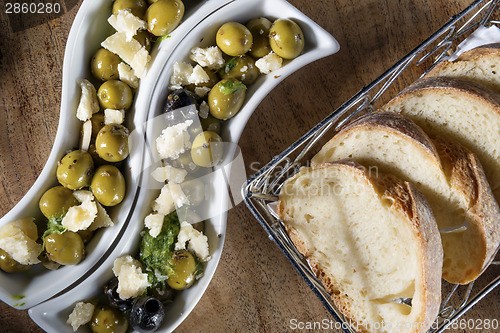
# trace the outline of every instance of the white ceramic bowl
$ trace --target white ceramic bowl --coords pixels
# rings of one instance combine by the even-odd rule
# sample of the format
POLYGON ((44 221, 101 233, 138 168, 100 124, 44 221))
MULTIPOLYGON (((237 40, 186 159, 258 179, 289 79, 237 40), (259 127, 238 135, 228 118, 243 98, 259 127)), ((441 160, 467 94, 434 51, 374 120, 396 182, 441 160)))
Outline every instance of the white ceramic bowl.
MULTIPOLYGON (((269 75, 261 76, 248 90, 245 104, 236 116, 224 124, 223 139, 230 142, 237 143, 247 121, 259 103, 280 81, 304 65, 338 51, 339 45, 333 37, 295 8, 284 0, 236 0, 223 2, 209 1, 195 15, 199 20, 185 21, 184 26, 190 29, 188 33, 171 40, 169 45, 161 45, 153 64, 137 95, 135 125, 137 138, 144 136, 149 143, 155 140, 155 134, 146 130, 152 126, 145 126, 145 121, 150 121, 160 114, 168 92, 168 86, 174 62, 180 60, 187 61, 189 52, 195 46, 214 45, 215 33, 218 27, 228 21, 239 21, 244 23, 253 18, 264 16, 271 19, 280 18, 291 18, 301 26, 306 40, 305 48, 303 54, 288 63, 281 69, 269 75), (143 120, 136 115, 147 115, 143 120)), ((144 217, 151 212, 150 204, 158 195, 158 184, 144 171, 139 182, 138 196, 127 228, 122 230, 118 244, 89 277, 73 289, 55 298, 30 309, 29 314, 36 323, 49 332, 72 332, 66 321, 76 302, 91 299, 102 292, 104 284, 112 277, 112 265, 116 257, 127 253, 136 254, 144 217)), ((160 331, 169 332, 175 329, 190 313, 205 291, 215 271, 222 252, 226 225, 226 213, 224 209, 227 205, 228 193, 217 183, 218 190, 209 199, 211 204, 221 207, 221 214, 208 220, 205 225, 205 233, 209 240, 211 260, 207 263, 204 276, 191 288, 179 293, 168 312, 160 331)), ((151 161, 152 155, 148 153, 150 148, 146 145, 142 151, 142 169, 146 170, 151 161)), ((216 175, 213 181, 227 183, 220 175, 216 175)), ((227 174, 231 171, 226 167, 227 174)), ((87 328, 81 328, 82 333, 87 328)))
MULTIPOLYGON (((32 216, 42 220, 43 218, 38 207, 38 201, 46 190, 57 184, 56 175, 57 162, 69 151, 77 147, 82 124, 76 117, 76 109, 79 103, 80 91, 77 81, 82 78, 92 78, 89 68, 90 60, 94 52, 100 47, 100 43, 109 35, 112 30, 106 19, 111 15, 112 0, 84 0, 75 19, 68 37, 63 67, 62 93, 60 117, 57 132, 52 151, 40 175, 32 187, 13 209, 0 219, 0 226, 17 219, 32 216)), ((0 273, 0 299, 11 306, 21 309, 26 309, 48 299, 58 293, 79 283, 88 273, 93 271, 103 257, 107 257, 117 243, 119 233, 129 222, 131 209, 135 204, 138 185, 137 180, 141 170, 142 160, 141 148, 130 151, 130 158, 126 160, 123 168, 127 186, 127 192, 123 202, 108 211, 115 224, 112 228, 100 229, 86 247, 87 257, 79 265, 63 267, 55 271, 46 270, 40 264, 25 273, 15 274, 0 273)), ((172 46, 176 44, 206 12, 216 9, 221 3, 203 1, 185 0, 186 9, 184 22, 165 40, 153 51, 152 60, 169 52, 172 46), (204 6, 204 10, 199 11, 200 6, 204 6)), ((144 122, 148 109, 144 107, 136 108, 138 97, 141 87, 138 91, 134 105, 127 113, 126 126, 131 130, 135 129, 135 124, 144 122)), ((153 81, 156 75, 149 75, 153 81)), ((153 65, 150 73, 155 73, 153 65)))

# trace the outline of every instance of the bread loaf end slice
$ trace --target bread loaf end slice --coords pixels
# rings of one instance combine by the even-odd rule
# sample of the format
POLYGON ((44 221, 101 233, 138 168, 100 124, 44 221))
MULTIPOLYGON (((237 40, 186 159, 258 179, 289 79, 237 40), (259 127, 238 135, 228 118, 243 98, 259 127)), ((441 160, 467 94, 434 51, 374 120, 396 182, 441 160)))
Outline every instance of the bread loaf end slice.
POLYGON ((279 213, 294 244, 309 262, 311 267, 339 309, 354 325, 361 332, 426 332, 438 314, 440 302, 441 271, 443 256, 440 236, 430 208, 423 195, 410 183, 401 181, 394 176, 381 174, 375 179, 364 168, 349 160, 332 163, 325 163, 309 168, 303 168, 293 177, 287 180, 281 190, 279 205, 279 213), (391 301, 401 297, 413 298, 411 307, 391 301))

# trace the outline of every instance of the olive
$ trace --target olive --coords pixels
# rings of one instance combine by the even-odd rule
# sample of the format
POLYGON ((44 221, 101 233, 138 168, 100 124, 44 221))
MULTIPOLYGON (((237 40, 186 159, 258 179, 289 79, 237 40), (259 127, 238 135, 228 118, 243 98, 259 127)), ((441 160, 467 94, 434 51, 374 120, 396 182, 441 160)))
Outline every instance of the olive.
POLYGON ((182 183, 181 187, 184 193, 187 197, 191 206, 196 206, 202 203, 205 199, 205 186, 203 182, 198 179, 190 179, 192 180, 187 180, 182 183))
POLYGON ((12 258, 7 252, 2 249, 0 249, 0 269, 8 273, 20 273, 25 271, 31 268, 33 266, 29 265, 25 265, 21 264, 12 258))
POLYGON ((139 332, 154 332, 159 329, 163 321, 165 315, 165 311, 162 302, 158 299, 154 297, 148 296, 142 296, 135 299, 130 314, 130 322, 133 329, 139 332))
POLYGON ((114 80, 119 78, 118 65, 121 61, 119 56, 103 48, 99 48, 93 56, 91 60, 91 71, 94 77, 102 81, 114 80))
POLYGON ((45 241, 45 249, 49 255, 49 258, 53 261, 62 265, 75 265, 81 262, 84 256, 85 248, 81 237, 76 232, 67 231, 60 234, 58 233, 52 233, 46 236, 45 241))
POLYGON ((94 162, 94 166, 99 166, 105 164, 109 163, 108 162, 104 160, 98 155, 95 144, 90 144, 88 151, 88 152, 91 156, 94 162))
POLYGON ((220 135, 221 131, 221 121, 218 119, 209 114, 207 118, 200 118, 200 121, 203 131, 210 131, 215 132, 220 135))
POLYGON ((148 31, 157 36, 162 36, 167 34, 174 30, 180 23, 183 17, 185 8, 183 2, 180 0, 158 0, 149 6, 146 12, 145 19, 148 25, 148 31))
POLYGON ((96 140, 95 139, 101 128, 105 126, 104 114, 103 112, 100 112, 93 114, 90 120, 91 120, 92 128, 92 139, 96 140))
POLYGON ((47 219, 56 218, 63 218, 66 214, 69 208, 79 204, 79 201, 73 196, 73 192, 69 189, 62 186, 55 186, 44 193, 40 199, 39 204, 39 208, 42 213, 47 219))
POLYGON ((285 59, 293 59, 300 55, 304 48, 304 36, 302 30, 296 23, 289 19, 277 19, 270 28, 269 40, 272 50, 279 56, 285 59))
POLYGON ((68 189, 75 190, 89 185, 91 178, 94 165, 91 155, 87 152, 80 150, 75 150, 64 156, 58 164, 56 173, 59 183, 68 189))
POLYGON ((181 290, 185 289, 189 287, 194 283, 195 279, 196 267, 196 263, 195 259, 191 253, 185 250, 177 250, 179 251, 174 251, 168 261, 171 268, 172 266, 173 273, 169 276, 167 280, 167 284, 173 289, 177 290, 181 290))
POLYGON ((269 37, 268 39, 269 32, 272 22, 266 18, 262 17, 260 18, 255 18, 248 22, 246 26, 252 34, 253 38, 253 43, 252 47, 249 52, 250 55, 255 58, 259 58, 263 57, 271 52, 271 48, 269 42, 269 37))
POLYGON ((174 167, 186 170, 189 173, 193 173, 199 170, 199 166, 194 163, 192 157, 191 159, 191 155, 190 151, 187 151, 187 152, 180 154, 178 158, 174 160, 171 161, 173 167, 174 167))
POLYGON ((216 36, 216 43, 219 48, 226 54, 230 56, 239 56, 244 54, 249 51, 252 46, 253 42, 253 38, 251 32, 243 25, 239 23, 235 22, 229 22, 222 25, 218 30, 216 36))
POLYGON ((85 244, 89 242, 92 238, 94 233, 93 231, 86 229, 88 230, 81 230, 77 231, 77 232, 82 239, 83 243, 85 244))
POLYGON ((196 84, 190 84, 184 87, 187 89, 194 92, 196 87, 201 87, 212 88, 219 80, 219 79, 216 73, 208 68, 203 68, 203 69, 207 74, 209 78, 209 80, 210 81, 196 84))
POLYGON ((147 1, 143 0, 115 0, 113 4, 112 10, 113 14, 117 15, 120 10, 129 9, 130 9, 131 13, 136 16, 142 19, 143 19, 144 16, 148 7, 147 1))
POLYGON ((227 79, 232 78, 240 81, 247 86, 252 84, 256 80, 259 75, 259 69, 255 66, 255 62, 253 58, 247 55, 244 55, 240 57, 234 57, 226 63, 224 67, 220 69, 218 73, 221 79, 227 79))
POLYGON ((150 33, 146 30, 139 30, 134 37, 134 39, 138 41, 141 45, 145 47, 145 48, 149 53, 151 50, 151 37, 150 33))
POLYGON ((126 187, 124 178, 119 169, 112 165, 102 165, 96 171, 91 182, 91 190, 97 200, 104 206, 114 206, 120 203, 123 199, 125 195, 125 191, 126 187))
POLYGON ((130 87, 125 83, 121 81, 117 80, 108 80, 102 84, 99 88, 97 93, 100 105, 104 109, 114 109, 118 110, 123 109, 125 110, 131 107, 133 96, 132 91, 130 87))
POLYGON ((170 112, 177 109, 191 105, 197 106, 197 97, 191 92, 187 90, 183 89, 177 89, 171 93, 167 96, 167 100, 164 107, 164 113, 170 112))
POLYGON ((104 289, 105 294, 107 298, 109 304, 114 307, 119 309, 121 311, 127 311, 131 309, 133 301, 133 299, 131 298, 124 300, 120 298, 117 291, 118 285, 118 279, 115 277, 107 283, 104 289))
POLYGON ((195 164, 202 167, 212 167, 216 165, 221 162, 223 156, 223 152, 222 139, 217 133, 209 131, 204 131, 197 136, 194 140, 192 145, 191 154, 192 159, 195 164))
POLYGON ((98 333, 123 333, 127 332, 128 326, 128 321, 124 314, 117 310, 105 305, 101 305, 95 308, 90 324, 91 332, 98 333))
POLYGON ((237 114, 241 107, 245 99, 246 91, 246 85, 235 79, 225 79, 216 84, 209 93, 208 100, 211 115, 218 119, 225 120, 230 118, 237 114))
POLYGON ((46 269, 53 270, 57 270, 62 265, 53 261, 52 261, 48 253, 44 250, 38 257, 42 264, 46 269))
POLYGON ((124 160, 129 154, 129 148, 128 144, 129 130, 125 126, 117 124, 107 124, 99 132, 96 139, 96 150, 99 156, 104 160, 108 162, 118 162, 124 160))

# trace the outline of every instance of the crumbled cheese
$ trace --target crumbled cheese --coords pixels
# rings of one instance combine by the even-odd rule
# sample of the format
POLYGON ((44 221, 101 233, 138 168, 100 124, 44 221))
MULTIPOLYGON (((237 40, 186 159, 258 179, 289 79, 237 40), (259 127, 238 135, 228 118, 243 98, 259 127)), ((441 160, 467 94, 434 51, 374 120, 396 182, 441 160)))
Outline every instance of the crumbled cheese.
POLYGON ((203 68, 199 65, 196 65, 193 69, 193 71, 189 77, 188 81, 190 84, 194 84, 196 85, 206 83, 210 81, 210 78, 203 68))
POLYGON ((137 76, 136 77, 133 70, 130 66, 123 62, 120 62, 117 67, 119 75, 119 79, 124 82, 128 84, 131 88, 137 89, 139 85, 139 80, 137 76))
POLYGON ((270 53, 255 62, 255 65, 259 70, 262 74, 267 74, 273 71, 280 69, 282 66, 283 59, 277 55, 273 52, 270 52, 270 53))
POLYGON ((77 302, 74 309, 71 313, 67 321, 67 324, 71 325, 74 331, 76 332, 80 326, 84 325, 90 322, 92 318, 95 307, 92 303, 77 302))
POLYGON ((97 94, 96 89, 92 83, 85 79, 84 79, 79 82, 81 89, 81 95, 79 104, 76 113, 77 118, 82 121, 86 121, 90 119, 95 112, 96 114, 99 110, 99 106, 97 94))
POLYGON ((153 210, 163 215, 167 215, 172 212, 177 208, 179 208, 185 205, 189 204, 189 200, 183 191, 179 184, 172 183, 164 185, 162 189, 158 198, 154 201, 152 206, 153 210))
POLYGON ((147 23, 139 18, 135 16, 131 13, 129 9, 127 9, 118 11, 118 14, 114 14, 109 17, 108 21, 113 28, 117 31, 126 34, 126 41, 131 41, 136 34, 139 29, 143 29, 143 30, 147 29, 147 23))
POLYGON ((160 233, 162 228, 165 215, 161 214, 156 214, 152 213, 147 216, 146 217, 144 221, 145 226, 149 229, 149 233, 152 237, 156 238, 159 234, 160 233))
POLYGON ((208 117, 210 109, 208 103, 207 104, 204 100, 200 105, 199 110, 199 116, 204 119, 206 119, 208 117))
POLYGON ((168 127, 163 130, 161 135, 156 139, 156 148, 159 155, 162 159, 166 158, 177 159, 180 154, 184 153, 187 149, 191 148, 191 143, 190 136, 187 130, 188 128, 193 122, 192 120, 186 120, 185 122, 172 126, 168 127))
POLYGON ((88 229, 96 217, 98 212, 97 206, 95 200, 94 202, 94 197, 90 191, 82 190, 76 191, 73 194, 77 200, 81 202, 81 204, 77 206, 70 207, 61 222, 62 226, 71 231, 76 232, 80 230, 84 230, 88 229))
POLYGON ((125 116, 125 111, 123 110, 105 109, 104 112, 104 121, 105 125, 112 124, 122 124, 124 120, 125 116))
POLYGON ((107 212, 104 208, 99 202, 95 201, 97 208, 97 215, 96 217, 88 229, 88 230, 92 231, 105 227, 110 227, 114 225, 114 223, 109 216, 107 212))
POLYGON ((32 265, 40 262, 38 256, 42 249, 42 245, 36 242, 37 235, 38 237, 36 226, 31 218, 15 221, 7 224, 0 229, 0 249, 2 249, 10 255, 17 262, 24 265, 32 265))
POLYGON ((215 69, 215 70, 219 69, 223 66, 225 62, 220 49, 216 45, 211 47, 203 48, 198 47, 192 48, 190 58, 197 63, 203 67, 207 67, 210 69, 215 69))
POLYGON ((173 90, 180 89, 184 86, 189 84, 189 79, 193 72, 194 68, 190 64, 180 61, 176 61, 173 66, 173 73, 170 80, 170 89, 173 90))
POLYGON ((194 91, 196 95, 200 97, 204 97, 210 92, 211 88, 207 87, 195 87, 194 91))
POLYGON ((163 182, 167 181, 170 183, 176 183, 178 184, 183 182, 187 174, 187 171, 183 169, 173 167, 169 165, 165 165, 167 166, 157 168, 152 172, 152 176, 155 180, 159 182, 163 182))
POLYGON ((82 127, 82 131, 80 145, 80 150, 84 151, 88 151, 88 149, 90 145, 92 134, 92 124, 91 120, 88 120, 83 123, 82 127))
POLYGON ((136 76, 141 79, 144 75, 144 72, 150 59, 150 57, 146 49, 135 39, 128 41, 126 39, 126 34, 121 32, 116 32, 101 43, 101 46, 110 51, 116 54, 128 64, 132 67, 136 76))
POLYGON ((124 300, 141 295, 151 285, 148 281, 148 276, 146 273, 142 273, 142 267, 140 262, 129 255, 125 255, 114 260, 113 272, 118 279, 118 284, 117 291, 120 298, 124 300))
POLYGON ((177 241, 175 245, 175 250, 180 250, 186 248, 186 243, 188 243, 188 248, 191 252, 195 253, 200 260, 204 262, 210 260, 209 252, 208 239, 206 235, 199 231, 193 228, 193 226, 189 223, 184 221, 181 224, 179 233, 177 237, 177 241))

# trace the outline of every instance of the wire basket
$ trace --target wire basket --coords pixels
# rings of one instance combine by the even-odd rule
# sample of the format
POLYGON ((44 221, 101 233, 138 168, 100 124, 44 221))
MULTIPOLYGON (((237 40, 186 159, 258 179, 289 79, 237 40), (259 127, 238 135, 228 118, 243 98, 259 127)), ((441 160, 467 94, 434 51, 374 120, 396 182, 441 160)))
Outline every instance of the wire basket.
MULTIPOLYGON (((320 299, 330 313, 341 323, 340 327, 346 332, 354 333, 352 326, 338 309, 331 298, 317 278, 306 260, 293 244, 281 222, 273 214, 272 210, 268 204, 277 201, 281 187, 286 179, 297 173, 300 167, 307 166, 311 158, 322 146, 325 142, 346 125, 363 115, 369 113, 389 100, 405 86, 404 82, 405 74, 411 71, 423 75, 437 63, 456 49, 459 44, 480 26, 500 25, 500 0, 477 0, 460 13, 454 16, 441 28, 369 85, 364 88, 280 154, 274 157, 271 161, 248 180, 243 187, 242 192, 245 202, 269 236, 287 257, 309 286, 320 299)), ((486 271, 475 281, 467 285, 455 285, 443 281, 442 292, 442 302, 439 314, 429 332, 440 333, 449 328, 468 328, 466 327, 455 327, 459 318, 490 292, 500 285, 500 273, 497 269, 499 262, 495 260, 486 271)), ((490 323, 492 331, 499 329, 498 321, 490 323)))

